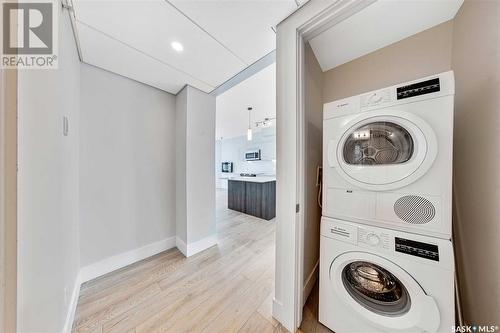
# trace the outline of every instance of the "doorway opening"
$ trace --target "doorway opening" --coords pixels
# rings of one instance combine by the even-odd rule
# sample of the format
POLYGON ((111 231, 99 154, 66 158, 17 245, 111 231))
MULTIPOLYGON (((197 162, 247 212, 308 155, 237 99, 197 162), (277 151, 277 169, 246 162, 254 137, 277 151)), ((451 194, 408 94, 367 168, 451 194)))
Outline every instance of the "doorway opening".
POLYGON ((218 245, 222 255, 233 256, 236 261, 245 261, 245 266, 240 273, 251 282, 246 288, 254 305, 258 305, 256 312, 250 317, 249 322, 271 328, 279 324, 272 316, 272 305, 274 294, 275 265, 276 167, 276 65, 273 61, 245 78, 240 82, 216 96, 215 174, 216 222, 218 245))

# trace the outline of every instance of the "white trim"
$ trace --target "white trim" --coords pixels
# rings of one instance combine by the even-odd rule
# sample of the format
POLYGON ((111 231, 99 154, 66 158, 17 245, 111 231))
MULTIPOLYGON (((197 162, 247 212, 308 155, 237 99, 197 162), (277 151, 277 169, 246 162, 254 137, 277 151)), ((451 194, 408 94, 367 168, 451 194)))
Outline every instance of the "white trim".
POLYGON ((272 316, 281 323, 282 323, 283 319, 282 320, 283 312, 283 304, 280 302, 274 297, 273 296, 272 311, 272 316))
POLYGON ((186 257, 187 257, 187 247, 186 243, 181 239, 182 238, 176 237, 176 246, 179 251, 186 257))
POLYGON ((304 60, 302 49, 305 42, 322 31, 325 27, 335 24, 359 11, 373 1, 357 0, 334 0, 330 1, 310 1, 293 14, 277 25, 277 57, 276 61, 277 81, 277 103, 276 107, 277 121, 277 185, 276 192, 277 198, 276 213, 276 266, 275 289, 275 304, 282 304, 281 311, 278 306, 273 306, 273 316, 279 319, 283 326, 291 332, 295 332, 301 321, 302 312, 303 280, 299 273, 303 270, 302 243, 304 218, 302 214, 296 214, 296 204, 300 203, 300 209, 303 209, 303 194, 300 186, 305 175, 300 159, 304 151, 303 129, 305 125, 303 119, 303 95, 304 84, 301 73, 304 60))
POLYGON ((299 83, 297 89, 297 106, 299 111, 297 117, 297 128, 298 138, 297 142, 298 146, 297 148, 298 152, 297 171, 298 175, 297 182, 298 202, 300 209, 297 215, 298 227, 296 238, 297 253, 296 264, 296 305, 296 326, 299 327, 302 321, 304 299, 303 288, 304 264, 304 245, 306 201, 306 175, 307 169, 306 165, 307 161, 306 146, 306 137, 307 125, 305 111, 305 87, 304 83, 305 79, 305 43, 302 35, 299 30, 297 33, 297 80, 299 83))
POLYGON ((62 333, 71 333, 73 325, 78 301, 82 282, 81 281, 81 271, 80 271, 76 279, 67 314, 65 322, 62 333))
POLYGON ((144 246, 127 252, 116 255, 86 266, 80 269, 80 283, 83 283, 131 264, 154 255, 161 252, 172 248, 176 246, 176 237, 171 237, 166 239, 153 243, 144 246))
POLYGON ((256 74, 265 68, 275 63, 276 57, 276 52, 277 51, 273 50, 244 69, 214 89, 210 94, 216 96, 218 96, 252 76, 256 74))
POLYGON ((215 234, 204 238, 195 242, 190 243, 186 244, 180 237, 176 237, 176 246, 181 253, 186 257, 189 257, 209 248, 218 244, 217 237, 215 234))
POLYGON ((318 260, 312 270, 305 282, 304 284, 303 291, 302 306, 304 306, 315 284, 318 279, 319 273, 319 260, 318 260))
POLYGON ((187 257, 189 257, 215 245, 217 245, 217 236, 215 235, 211 235, 195 242, 187 244, 187 257))

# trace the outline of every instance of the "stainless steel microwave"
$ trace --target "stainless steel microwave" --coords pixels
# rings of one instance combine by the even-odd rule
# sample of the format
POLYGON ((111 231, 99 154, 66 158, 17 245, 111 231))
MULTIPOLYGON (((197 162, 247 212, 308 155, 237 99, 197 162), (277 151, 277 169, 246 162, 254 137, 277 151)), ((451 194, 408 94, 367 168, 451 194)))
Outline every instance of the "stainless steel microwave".
POLYGON ((254 151, 247 151, 245 154, 245 160, 248 161, 252 161, 261 160, 261 150, 258 150, 254 151))
POLYGON ((221 171, 224 173, 232 173, 233 171, 233 163, 231 162, 222 162, 222 166, 221 171))

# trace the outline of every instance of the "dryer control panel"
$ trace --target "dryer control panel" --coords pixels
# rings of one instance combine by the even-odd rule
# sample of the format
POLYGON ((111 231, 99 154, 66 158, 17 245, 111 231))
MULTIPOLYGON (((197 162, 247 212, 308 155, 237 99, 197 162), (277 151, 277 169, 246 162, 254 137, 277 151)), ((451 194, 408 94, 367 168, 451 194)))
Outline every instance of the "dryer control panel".
POLYGON ((406 85, 405 86, 397 87, 397 98, 398 100, 416 96, 427 94, 440 91, 440 81, 438 77, 431 79, 406 85))

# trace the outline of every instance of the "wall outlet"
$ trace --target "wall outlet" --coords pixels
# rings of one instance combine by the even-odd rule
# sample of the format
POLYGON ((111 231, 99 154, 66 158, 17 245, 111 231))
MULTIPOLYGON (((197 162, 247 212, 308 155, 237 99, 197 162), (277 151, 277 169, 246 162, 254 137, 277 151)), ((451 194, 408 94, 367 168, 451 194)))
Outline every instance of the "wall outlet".
POLYGON ((322 171, 323 171, 321 166, 318 166, 317 169, 316 186, 320 186, 322 183, 322 177, 323 179, 322 171))
POLYGON ((69 120, 67 116, 63 116, 63 136, 68 136, 69 132, 69 120))
POLYGON ((66 286, 64 289, 64 304, 68 304, 69 300, 69 288, 66 286))

